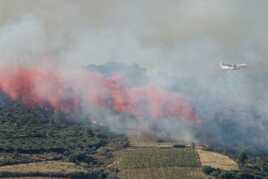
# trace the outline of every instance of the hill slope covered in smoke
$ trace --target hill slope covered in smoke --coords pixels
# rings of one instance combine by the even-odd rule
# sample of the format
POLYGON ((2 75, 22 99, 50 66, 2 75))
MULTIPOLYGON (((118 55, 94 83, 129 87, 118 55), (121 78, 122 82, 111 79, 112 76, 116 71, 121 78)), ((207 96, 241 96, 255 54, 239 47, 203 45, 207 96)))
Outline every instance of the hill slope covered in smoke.
MULTIPOLYGON (((93 169, 102 169, 112 161, 112 151, 117 150, 127 145, 127 140, 124 136, 112 133, 106 128, 95 126, 87 121, 89 120, 76 119, 77 116, 65 114, 60 112, 56 112, 51 108, 47 106, 42 106, 28 107, 18 101, 13 101, 1 92, 0 99, 0 159, 0 166, 13 164, 37 162, 50 161, 59 161, 79 163, 83 163, 89 166, 93 169)), ((59 176, 66 176, 59 172, 59 176)), ((94 170, 89 170, 89 175, 92 171, 94 170)), ((41 172, 41 176, 46 174, 41 172)))
MULTIPOLYGON (((268 149, 267 141, 264 137, 268 126, 264 112, 259 110, 259 106, 248 103, 248 99, 244 98, 239 90, 250 81, 254 81, 261 86, 266 86, 266 84, 261 84, 265 79, 266 81, 265 73, 230 72, 230 73, 224 71, 219 74, 205 79, 208 81, 197 81, 193 78, 180 78, 173 76, 166 76, 163 74, 162 79, 166 81, 168 90, 175 92, 188 99, 197 113, 197 114, 201 116, 201 121, 197 124, 194 123, 186 129, 193 134, 192 140, 194 139, 197 143, 206 144, 215 149, 222 151, 227 151, 235 153, 246 150, 255 154, 267 154, 268 149), (211 82, 211 86, 206 85, 211 82)), ((114 62, 101 65, 89 65, 88 69, 107 75, 120 74, 134 86, 147 84, 149 80, 148 71, 138 65, 127 65, 123 63, 114 62)), ((156 126, 154 133, 165 133, 167 129, 156 126)), ((179 139, 183 139, 184 135, 180 135, 179 139)), ((258 86, 253 86, 250 88, 255 88, 258 86)), ((176 133, 180 133, 178 129, 176 133)))
POLYGON ((30 87, 24 84, 16 86, 14 82, 9 84, 10 78, 14 79, 13 70, 5 67, 9 65, 22 66, 26 68, 26 76, 35 79, 36 75, 29 75, 32 68, 36 73, 36 68, 43 67, 52 67, 52 73, 56 69, 68 76, 62 80, 57 77, 53 82, 51 78, 41 81, 46 90, 36 85, 34 89, 38 91, 38 98, 56 104, 59 98, 55 94, 64 90, 63 98, 68 100, 71 94, 76 90, 76 97, 83 100, 83 114, 91 112, 92 119, 105 125, 115 131, 128 134, 130 128, 139 129, 140 126, 157 136, 162 136, 162 132, 167 133, 174 139, 206 143, 229 148, 243 149, 261 153, 268 151, 267 96, 267 51, 268 44, 267 33, 267 1, 233 0, 218 1, 212 0, 201 1, 191 0, 165 1, 161 0, 147 1, 139 0, 135 1, 129 0, 123 1, 113 0, 109 2, 101 0, 75 0, 49 0, 43 1, 29 0, 25 2, 18 0, 0 1, 0 68, 2 86, 12 96, 16 95, 14 88, 20 87, 27 92, 30 87), (95 77, 90 80, 89 88, 85 88, 86 81, 84 75, 80 75, 82 66, 87 66, 93 64, 89 67, 107 75, 101 75, 99 82, 95 77), (218 65, 220 60, 226 63, 247 63, 249 68, 239 71, 221 71, 218 65), (180 120, 184 109, 190 113, 195 110, 202 122, 198 125, 186 124, 180 120), (101 96, 101 100, 93 99, 94 103, 99 102, 106 107, 114 110, 93 109, 91 103, 87 104, 88 95, 91 91, 101 96), (169 96, 170 92, 178 97, 179 104, 187 102, 190 107, 177 111, 173 100, 174 95, 169 96), (125 79, 110 77, 115 71, 128 77, 129 82, 120 92, 121 83, 125 79), (143 87, 144 83, 148 86, 144 88, 134 89, 128 89, 138 84, 143 87), (137 117, 142 116, 138 123, 133 123, 132 116, 137 117), (175 116, 175 120, 169 120, 170 108, 175 116), (60 90, 55 90, 54 85, 58 81, 64 85, 59 85, 60 90), (132 72, 131 64, 136 64, 141 67, 133 67, 136 71, 132 72), (142 80, 145 68, 147 74, 145 80, 142 80), (151 119, 152 116, 160 116, 160 120, 151 119), (73 88, 66 92, 66 85, 73 88), (94 81, 102 83, 99 87, 94 81), (72 71, 80 71, 74 75, 72 71), (98 90, 90 88, 97 86, 98 90))

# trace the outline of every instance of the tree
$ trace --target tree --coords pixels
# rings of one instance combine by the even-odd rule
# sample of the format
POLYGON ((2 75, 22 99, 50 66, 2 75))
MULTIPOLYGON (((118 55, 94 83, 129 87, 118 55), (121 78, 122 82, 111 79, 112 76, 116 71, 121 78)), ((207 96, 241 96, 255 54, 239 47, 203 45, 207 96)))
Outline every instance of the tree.
POLYGON ((242 167, 245 165, 248 159, 248 156, 245 151, 244 151, 240 153, 238 157, 239 166, 242 167))
POLYGON ((210 175, 213 171, 214 173, 215 169, 209 166, 204 166, 203 165, 202 170, 205 174, 210 175))

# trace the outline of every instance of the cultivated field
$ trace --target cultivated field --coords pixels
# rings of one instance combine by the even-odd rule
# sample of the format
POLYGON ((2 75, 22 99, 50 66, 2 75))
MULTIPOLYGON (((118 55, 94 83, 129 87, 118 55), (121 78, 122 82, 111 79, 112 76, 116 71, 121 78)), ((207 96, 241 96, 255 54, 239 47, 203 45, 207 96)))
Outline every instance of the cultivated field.
POLYGON ((31 172, 50 173, 54 173, 59 172, 63 173, 82 172, 86 172, 86 170, 82 167, 76 165, 72 163, 66 162, 51 161, 49 162, 41 162, 35 163, 23 164, 9 165, 0 167, 0 172, 20 172, 27 173, 31 172))
POLYGON ((188 149, 164 148, 138 148, 134 149, 130 149, 122 152, 119 159, 118 164, 120 171, 120 177, 124 179, 170 179, 202 179, 203 175, 200 169, 201 164, 200 163, 196 152, 192 150, 188 149))
POLYGON ((120 168, 128 169, 141 168, 148 168, 153 167, 157 168, 166 167, 200 167, 200 163, 197 159, 197 153, 192 150, 183 149, 167 148, 161 149, 163 148, 140 148, 142 149, 128 150, 124 151, 122 154, 122 160, 118 163, 120 164, 120 168))
POLYGON ((203 175, 200 169, 198 168, 193 168, 175 167, 169 167, 165 168, 155 168, 135 169, 129 169, 123 170, 120 174, 120 178, 125 179, 203 179, 203 175))
POLYGON ((201 150, 197 150, 198 153, 200 158, 201 164, 204 166, 210 166, 214 168, 218 168, 224 170, 238 170, 239 168, 237 163, 227 156, 219 153, 208 151, 201 150))

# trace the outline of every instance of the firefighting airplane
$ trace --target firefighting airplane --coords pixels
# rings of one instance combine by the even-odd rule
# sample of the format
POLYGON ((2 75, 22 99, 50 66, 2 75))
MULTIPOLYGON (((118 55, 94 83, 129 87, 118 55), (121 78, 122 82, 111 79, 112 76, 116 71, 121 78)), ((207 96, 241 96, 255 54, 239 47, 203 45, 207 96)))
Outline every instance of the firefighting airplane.
POLYGON ((220 61, 220 65, 221 69, 226 70, 242 70, 240 69, 245 68, 249 65, 245 64, 228 64, 221 62, 220 61))

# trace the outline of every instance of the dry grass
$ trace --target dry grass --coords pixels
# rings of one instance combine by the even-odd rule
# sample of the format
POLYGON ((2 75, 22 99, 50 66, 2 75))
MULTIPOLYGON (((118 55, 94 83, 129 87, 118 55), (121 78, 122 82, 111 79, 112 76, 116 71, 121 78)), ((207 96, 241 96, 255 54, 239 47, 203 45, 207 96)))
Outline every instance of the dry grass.
POLYGON ((214 152, 201 150, 197 150, 198 153, 200 158, 201 164, 204 166, 210 166, 214 168, 218 168, 220 169, 229 171, 230 170, 238 170, 239 168, 237 163, 227 156, 225 155, 214 152))
POLYGON ((74 163, 65 162, 55 161, 50 161, 46 162, 42 162, 25 164, 10 165, 1 167, 0 168, 0 172, 21 172, 25 173, 30 172, 38 172, 49 173, 58 172, 65 173, 80 172, 84 172, 85 170, 83 167, 75 165, 74 163))

